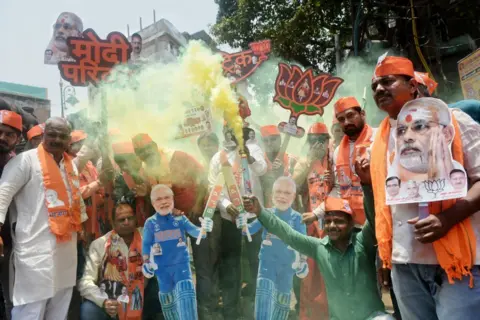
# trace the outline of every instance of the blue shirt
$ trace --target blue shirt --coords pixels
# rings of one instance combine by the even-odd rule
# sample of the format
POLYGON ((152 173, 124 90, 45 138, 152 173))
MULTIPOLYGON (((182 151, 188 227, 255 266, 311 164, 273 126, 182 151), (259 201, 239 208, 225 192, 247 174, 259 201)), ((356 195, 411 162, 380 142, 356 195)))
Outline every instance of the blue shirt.
MULTIPOLYGON (((263 229, 262 239, 263 239, 259 255, 259 259, 262 260, 276 261, 281 265, 289 264, 291 265, 295 260, 295 252, 293 249, 289 249, 285 243, 276 236, 270 233, 265 229, 263 229)), ((273 208, 268 210, 275 214, 279 218, 290 226, 294 230, 306 236, 306 226, 302 222, 302 216, 296 211, 290 208, 286 211, 282 211, 273 208)), ((260 221, 257 219, 248 225, 249 230, 252 235, 260 231, 263 227, 260 221)))
POLYGON ((174 217, 171 213, 163 217, 159 213, 155 213, 154 215, 147 219, 144 226, 144 230, 142 248, 142 253, 149 256, 153 248, 154 261, 159 267, 164 266, 169 266, 184 263, 189 263, 189 255, 186 236, 186 232, 193 237, 198 237, 200 233, 200 228, 191 223, 185 216, 174 217))
POLYGON ((471 99, 472 100, 462 100, 455 103, 449 105, 449 108, 457 108, 461 110, 467 114, 475 121, 480 124, 480 101, 471 99))

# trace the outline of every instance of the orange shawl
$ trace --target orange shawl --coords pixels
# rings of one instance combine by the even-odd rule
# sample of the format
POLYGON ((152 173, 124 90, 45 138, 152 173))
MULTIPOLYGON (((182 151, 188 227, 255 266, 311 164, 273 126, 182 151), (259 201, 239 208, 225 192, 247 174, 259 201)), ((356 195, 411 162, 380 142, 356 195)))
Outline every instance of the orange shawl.
POLYGON ((338 155, 336 161, 336 166, 338 178, 340 186, 340 191, 341 197, 348 200, 354 212, 354 217, 355 223, 362 225, 365 223, 365 214, 363 204, 363 192, 361 186, 360 180, 357 175, 352 172, 352 166, 358 156, 363 156, 362 151, 365 151, 371 145, 372 129, 370 126, 365 124, 359 136, 354 144, 353 155, 350 154, 350 144, 349 137, 345 135, 341 141, 338 150, 338 155), (339 174, 342 170, 346 179, 351 180, 343 182, 339 174))
POLYGON ((45 191, 45 204, 48 210, 50 231, 56 236, 57 242, 66 242, 71 240, 73 232, 78 232, 82 230, 81 223, 81 210, 80 203, 79 180, 78 176, 75 172, 72 159, 67 153, 62 154, 68 183, 71 193, 72 203, 70 203, 67 190, 58 165, 51 154, 45 150, 42 142, 37 149, 38 158, 41 166, 45 191))
MULTIPOLYGON (((390 132, 390 126, 389 119, 387 116, 382 122, 378 130, 372 150, 371 169, 372 184, 375 202, 376 226, 376 235, 378 243, 379 255, 383 262, 383 268, 392 268, 392 218, 390 207, 386 205, 386 197, 384 188, 387 172, 387 155, 390 132)), ((460 279, 464 276, 470 276, 470 287, 473 287, 473 279, 470 271, 475 260, 476 244, 476 238, 469 218, 451 228, 449 232, 442 238, 432 243, 440 265, 445 271, 448 277, 449 282, 453 284, 453 279, 460 279)), ((463 149, 461 139, 461 133, 456 119, 452 113, 452 121, 455 130, 455 134, 452 146, 452 154, 454 159, 463 165, 464 161, 463 156, 463 149)), ((433 202, 429 203, 429 210, 430 214, 437 214, 455 205, 456 199, 433 202)))

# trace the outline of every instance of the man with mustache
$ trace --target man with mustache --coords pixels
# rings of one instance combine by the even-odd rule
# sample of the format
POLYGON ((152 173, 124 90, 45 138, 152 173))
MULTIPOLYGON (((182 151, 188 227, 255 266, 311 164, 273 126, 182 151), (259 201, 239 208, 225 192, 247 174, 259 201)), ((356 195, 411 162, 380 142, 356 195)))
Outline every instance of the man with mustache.
POLYGON ((52 38, 45 52, 45 56, 44 63, 49 64, 56 64, 61 61, 71 59, 68 50, 67 39, 70 37, 80 37, 83 31, 83 22, 76 14, 69 12, 64 12, 59 15, 53 27, 53 33, 52 38))
MULTIPOLYGON (((22 117, 18 114, 9 110, 0 110, 0 176, 2 175, 6 164, 15 156, 14 150, 17 144, 21 141, 22 127, 22 117)), ((13 306, 10 298, 9 277, 10 273, 9 271, 10 257, 12 250, 12 241, 9 218, 9 213, 4 222, 5 226, 0 228, 0 254, 3 259, 1 263, 0 279, 0 283, 2 287, 3 297, 5 304, 5 313, 8 320, 11 320, 11 313, 13 306)))
POLYGON ((454 189, 459 190, 463 190, 467 184, 467 179, 466 175, 464 171, 459 169, 455 169, 451 171, 450 176, 450 180, 452 185, 454 189))
MULTIPOLYGON (((479 266, 480 262, 480 242, 476 236, 480 231, 480 221, 476 214, 480 205, 480 126, 467 115, 459 110, 453 109, 451 113, 455 133, 452 144, 453 158, 465 167, 471 186, 465 198, 454 201, 433 202, 428 209, 431 214, 420 220, 418 204, 385 205, 386 198, 384 186, 389 163, 394 159, 395 142, 391 133, 397 130, 400 111, 405 104, 416 97, 417 88, 412 61, 405 58, 384 55, 379 60, 375 69, 371 85, 375 101, 379 109, 384 110, 388 115, 377 130, 371 153, 371 165, 365 158, 356 172, 362 176, 362 184, 372 184, 375 199, 376 229, 379 253, 385 271, 392 270, 393 285, 403 319, 475 319, 480 312, 480 290, 478 286, 470 288, 480 280, 479 266)), ((389 284, 388 272, 382 272, 382 284, 389 284)), ((428 110, 425 106, 417 106, 421 109, 428 110)), ((364 201, 372 195, 365 195, 364 201)))
POLYGON ((392 198, 394 198, 399 195, 401 185, 401 181, 398 177, 394 176, 387 178, 386 183, 386 188, 388 195, 392 198))
POLYGON ((27 133, 27 144, 24 151, 32 149, 37 148, 40 143, 42 142, 44 133, 45 124, 43 123, 42 123, 31 128, 27 133))
POLYGON ((22 153, 7 164, 0 180, 0 222, 4 222, 8 207, 13 202, 11 217, 14 240, 14 278, 12 319, 66 319, 73 288, 76 281, 77 253, 77 233, 82 232, 82 224, 87 218, 79 187, 78 173, 70 156, 66 153, 70 140, 71 127, 64 118, 50 118, 45 124, 45 133, 42 144, 37 148, 22 153), (47 190, 54 190, 64 205, 58 207, 48 208, 46 198, 47 190), (31 290, 33 284, 36 290, 31 290))
MULTIPOLYGON (((290 308, 290 293, 292 289, 292 281, 295 274, 300 278, 304 278, 308 273, 308 266, 306 259, 290 248, 282 241, 275 236, 263 229, 262 236, 263 240, 259 255, 259 264, 255 302, 255 320, 268 320, 272 319, 281 320, 287 320, 290 308)), ((269 210, 276 216, 283 221, 287 223, 295 230, 305 235, 306 233, 306 227, 302 223, 300 214, 291 208, 296 196, 296 185, 293 179, 283 176, 277 179, 273 185, 272 198, 273 208, 269 210)), ((262 230, 262 223, 256 218, 252 223, 248 224, 249 231, 252 235, 262 230)), ((237 227, 242 229, 246 222, 246 216, 236 219, 237 227)))
MULTIPOLYGON (((353 212, 347 200, 339 198, 328 197, 325 203, 325 229, 326 237, 319 239, 301 234, 273 213, 263 208, 255 197, 250 197, 244 200, 245 209, 256 214, 263 227, 269 232, 300 253, 315 259, 318 270, 322 273, 326 286, 328 301, 329 319, 370 320, 383 320, 394 319, 386 313, 377 287, 375 262, 376 258, 375 239, 375 234, 373 222, 373 202, 366 202, 367 221, 359 232, 354 232, 353 212)), ((314 320, 328 315, 316 314, 314 320)))

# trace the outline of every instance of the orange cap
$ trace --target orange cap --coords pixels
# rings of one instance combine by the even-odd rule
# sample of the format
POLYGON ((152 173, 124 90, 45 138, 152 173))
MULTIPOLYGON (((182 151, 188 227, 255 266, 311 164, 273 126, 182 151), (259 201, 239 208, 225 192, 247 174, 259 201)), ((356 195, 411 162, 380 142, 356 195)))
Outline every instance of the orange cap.
POLYGON ((308 134, 328 134, 328 130, 325 124, 318 122, 316 123, 314 123, 310 128, 308 132, 308 134))
POLYGON ((419 72, 415 71, 414 73, 415 77, 415 79, 418 83, 423 85, 426 86, 430 94, 430 96, 434 92, 438 85, 439 84, 429 77, 428 73, 419 72))
POLYGON ((341 211, 348 214, 353 215, 353 212, 347 200, 340 198, 331 197, 327 197, 326 201, 325 202, 325 212, 336 211, 341 211))
POLYGON ((88 136, 84 131, 80 130, 75 130, 71 132, 71 137, 70 144, 72 144, 83 140, 87 138, 88 136))
POLYGON ((112 143, 112 148, 114 155, 122 155, 135 154, 133 143, 130 141, 126 141, 122 142, 112 143))
POLYGON ((267 125, 260 128, 261 136, 264 137, 276 135, 280 135, 280 131, 279 131, 277 126, 275 125, 267 125))
POLYGON ((27 133, 27 140, 29 141, 33 138, 44 134, 45 125, 46 124, 42 123, 31 128, 27 133))
POLYGON ((404 75, 414 77, 414 69, 412 61, 407 58, 402 57, 390 56, 381 56, 376 66, 374 73, 374 78, 379 77, 390 75, 404 75))
POLYGON ((4 110, 0 110, 0 123, 7 125, 21 131, 23 130, 22 123, 22 117, 18 114, 12 111, 4 110))
POLYGON ((153 141, 151 137, 147 134, 145 133, 141 133, 136 135, 132 138, 132 141, 134 148, 142 148, 144 147, 153 141))
POLYGON ((355 97, 344 97, 339 99, 338 99, 334 106, 335 114, 336 115, 345 111, 351 108, 357 107, 361 106, 355 97))

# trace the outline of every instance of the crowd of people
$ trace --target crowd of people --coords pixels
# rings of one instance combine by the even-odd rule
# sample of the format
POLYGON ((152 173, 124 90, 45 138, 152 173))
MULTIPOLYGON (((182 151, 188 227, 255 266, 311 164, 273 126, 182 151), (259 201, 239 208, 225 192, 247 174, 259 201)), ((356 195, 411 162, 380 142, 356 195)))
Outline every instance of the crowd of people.
MULTIPOLYGON (((255 129, 244 127, 241 139, 225 124, 222 141, 214 131, 198 136, 197 145, 201 158, 180 150, 170 150, 157 144, 148 133, 139 133, 127 140, 114 128, 106 134, 93 134, 72 126, 66 119, 55 117, 28 129, 22 123, 22 116, 4 102, 0 102, 0 168, 1 284, 7 320, 106 319, 228 320, 241 319, 274 320, 298 319, 377 320, 476 319, 480 313, 480 218, 475 215, 480 205, 480 124, 456 107, 464 105, 478 114, 479 102, 458 102, 447 113, 454 123, 455 135, 452 139, 453 158, 465 167, 468 190, 465 198, 430 203, 426 217, 419 217, 419 204, 386 205, 386 195, 401 193, 400 179, 387 178, 387 168, 396 150, 392 132, 398 132, 398 115, 405 103, 416 110, 433 107, 441 100, 429 98, 436 86, 432 80, 415 72, 411 60, 390 56, 378 62, 373 74, 371 89, 377 107, 388 114, 377 129, 367 124, 365 111, 355 97, 342 97, 334 102, 334 122, 329 127, 320 121, 311 125, 306 136, 307 155, 297 157, 284 151, 281 132, 275 124, 261 126, 257 141, 255 129), (237 204, 226 176, 233 171, 234 181, 242 197, 243 206, 237 204), (381 292, 390 294, 394 312, 387 312, 381 292), (23 139, 28 140, 25 151, 15 154, 14 150, 23 139), (202 215, 213 197, 214 215, 202 215)), ((432 128, 443 124, 433 121, 422 123, 414 118, 402 124, 404 142, 427 154, 432 128)))

